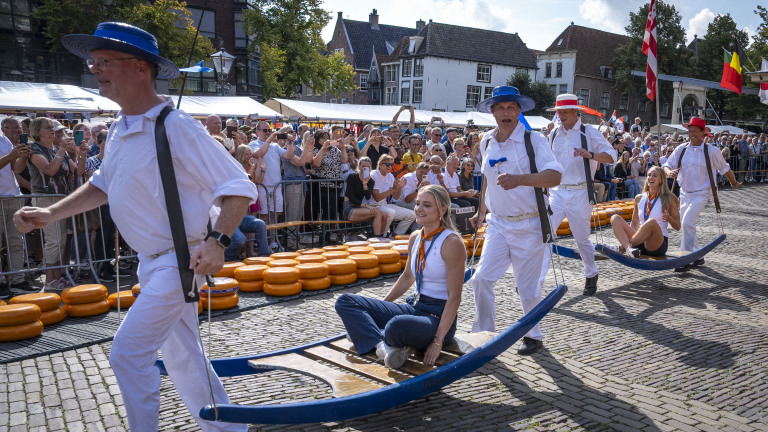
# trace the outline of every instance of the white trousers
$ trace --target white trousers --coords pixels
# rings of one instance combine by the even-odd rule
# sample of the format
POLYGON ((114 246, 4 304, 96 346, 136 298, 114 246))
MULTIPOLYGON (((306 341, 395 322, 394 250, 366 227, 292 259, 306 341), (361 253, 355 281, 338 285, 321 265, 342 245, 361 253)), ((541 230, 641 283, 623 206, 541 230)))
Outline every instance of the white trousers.
MULTIPOLYGON (((523 312, 527 313, 542 301, 542 287, 550 262, 549 245, 543 243, 540 225, 538 217, 515 222, 511 222, 504 219, 496 219, 490 214, 489 216, 481 258, 472 280, 476 309, 473 332, 486 331, 495 331, 495 317, 496 313, 495 302, 494 283, 503 276, 511 263, 515 281, 522 306, 523 312)), ((543 336, 539 323, 526 334, 531 338, 541 340, 543 336)))
POLYGON ((699 248, 699 245, 696 233, 696 222, 699 215, 703 210, 707 203, 711 194, 711 189, 706 189, 695 192, 686 192, 681 189, 680 194, 680 210, 682 230, 681 251, 693 251, 699 248))
POLYGON ((414 223, 416 218, 413 210, 399 206, 395 204, 388 204, 378 205, 374 205, 387 215, 386 229, 388 230, 393 221, 399 221, 394 231, 395 235, 401 235, 405 234, 410 226, 414 223))
POLYGON ((595 262, 595 253, 594 246, 590 239, 590 219, 592 212, 592 207, 589 203, 587 189, 576 190, 563 188, 550 189, 550 205, 553 212, 552 219, 553 232, 567 216, 572 234, 577 244, 583 263, 583 270, 585 277, 589 278, 599 274, 595 262))
MULTIPOLYGON (((160 372, 154 364, 158 356, 158 349, 162 350, 165 367, 180 396, 195 420, 203 431, 247 431, 247 425, 206 421, 199 418, 199 412, 202 407, 211 403, 208 376, 209 372, 212 392, 217 403, 229 403, 229 399, 219 379, 204 354, 199 335, 196 303, 185 303, 181 289, 175 254, 170 253, 154 259, 140 254, 139 278, 141 293, 126 315, 114 338, 109 361, 115 373, 125 406, 130 430, 135 431, 157 431, 159 426, 160 384, 160 372)), ((201 276, 197 282, 205 282, 201 276)))

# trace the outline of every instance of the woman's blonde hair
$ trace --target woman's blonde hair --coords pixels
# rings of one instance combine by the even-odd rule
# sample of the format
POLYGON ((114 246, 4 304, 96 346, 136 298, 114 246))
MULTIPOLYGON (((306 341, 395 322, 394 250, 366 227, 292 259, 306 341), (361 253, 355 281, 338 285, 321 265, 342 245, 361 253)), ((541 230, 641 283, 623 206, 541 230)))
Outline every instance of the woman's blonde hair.
POLYGON ((657 171, 659 174, 659 189, 658 193, 662 203, 662 211, 667 211, 674 205, 679 205, 677 199, 669 188, 666 174, 663 168, 659 166, 652 166, 647 173, 648 177, 646 179, 642 192, 644 193, 649 190, 648 180, 652 172, 657 171))
POLYGON ((42 129, 44 124, 50 124, 53 128, 54 124, 54 121, 47 117, 37 117, 31 120, 29 127, 29 135, 31 136, 32 140, 36 142, 39 141, 41 129, 42 129))
POLYGON ((246 161, 245 159, 245 155, 247 151, 251 150, 249 146, 244 144, 240 144, 236 149, 234 154, 234 158, 244 167, 246 166, 246 162, 250 165, 250 161, 246 161))
POLYGON ((429 185, 419 190, 419 193, 430 193, 433 197, 442 214, 441 213, 440 225, 447 230, 457 231, 450 216, 451 201, 447 189, 439 185, 429 185))
POLYGON ((363 157, 362 157, 358 160, 357 171, 361 173, 361 167, 362 163, 366 162, 370 164, 372 164, 372 162, 370 158, 366 156, 365 156, 363 157))
POLYGON ((394 161, 394 159, 391 155, 385 154, 386 155, 381 155, 378 161, 377 165, 377 169, 379 169, 382 165, 383 164, 390 163, 394 161))

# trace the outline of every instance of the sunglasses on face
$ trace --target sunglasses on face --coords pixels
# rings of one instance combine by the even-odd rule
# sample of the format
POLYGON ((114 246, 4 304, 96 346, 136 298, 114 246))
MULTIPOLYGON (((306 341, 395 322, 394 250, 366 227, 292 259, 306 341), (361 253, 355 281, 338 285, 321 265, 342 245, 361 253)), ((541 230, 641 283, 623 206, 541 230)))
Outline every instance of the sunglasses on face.
POLYGON ((393 165, 393 163, 385 163, 384 165, 388 167, 392 167, 393 165))

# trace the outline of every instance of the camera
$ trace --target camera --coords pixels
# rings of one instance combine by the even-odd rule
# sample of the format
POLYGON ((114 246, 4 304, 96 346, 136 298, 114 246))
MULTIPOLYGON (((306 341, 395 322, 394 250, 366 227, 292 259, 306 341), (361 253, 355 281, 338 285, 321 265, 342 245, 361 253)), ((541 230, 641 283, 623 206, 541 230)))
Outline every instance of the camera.
POLYGON ((277 135, 277 139, 280 140, 284 140, 288 138, 288 135, 285 133, 278 133, 277 135))

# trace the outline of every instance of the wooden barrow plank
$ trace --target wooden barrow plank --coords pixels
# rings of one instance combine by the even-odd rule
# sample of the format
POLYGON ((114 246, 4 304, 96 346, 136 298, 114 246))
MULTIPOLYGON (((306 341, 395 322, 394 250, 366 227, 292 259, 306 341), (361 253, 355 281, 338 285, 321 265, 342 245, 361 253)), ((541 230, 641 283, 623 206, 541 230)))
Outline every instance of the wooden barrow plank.
POLYGON ((466 354, 475 349, 483 345, 497 335, 495 332, 483 331, 482 332, 463 334, 455 334, 454 340, 444 346, 443 350, 460 355, 466 354))
MULTIPOLYGON (((441 352, 436 362, 435 366, 429 366, 425 365, 421 362, 422 358, 421 354, 415 354, 401 366, 398 370, 413 375, 420 375, 424 373, 429 372, 436 368, 456 359, 457 356, 449 353, 441 352)), ((353 345, 350 341, 345 338, 331 342, 331 345, 341 350, 357 355, 353 345)), ((368 354, 361 356, 374 361, 379 361, 375 354, 368 354)))
POLYGON ((319 359, 383 383, 388 385, 404 381, 411 378, 410 376, 374 363, 367 362, 359 356, 329 348, 329 347, 320 345, 303 351, 309 357, 319 359))

